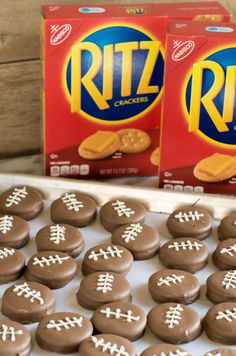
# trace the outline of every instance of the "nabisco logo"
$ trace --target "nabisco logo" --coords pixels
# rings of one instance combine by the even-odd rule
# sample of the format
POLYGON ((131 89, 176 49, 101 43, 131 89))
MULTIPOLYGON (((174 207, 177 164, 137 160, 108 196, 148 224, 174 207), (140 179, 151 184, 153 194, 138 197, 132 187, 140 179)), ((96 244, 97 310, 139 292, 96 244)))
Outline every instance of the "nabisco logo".
POLYGON ((173 46, 174 50, 172 54, 172 60, 175 61, 180 61, 190 55, 193 50, 195 46, 195 44, 194 42, 190 40, 186 41, 178 41, 174 40, 174 42, 173 46))
POLYGON ((52 35, 50 41, 51 44, 55 46, 56 45, 58 45, 67 39, 71 32, 72 28, 73 27, 69 24, 65 24, 60 26, 58 25, 51 25, 51 31, 52 35))

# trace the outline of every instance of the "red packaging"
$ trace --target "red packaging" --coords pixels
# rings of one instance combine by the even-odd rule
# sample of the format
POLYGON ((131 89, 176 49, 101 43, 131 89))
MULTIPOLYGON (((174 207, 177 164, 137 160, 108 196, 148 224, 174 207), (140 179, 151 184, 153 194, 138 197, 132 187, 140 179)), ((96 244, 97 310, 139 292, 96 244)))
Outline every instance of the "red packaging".
POLYGON ((208 18, 229 21, 231 15, 217 2, 196 3, 128 5, 98 5, 89 7, 85 5, 51 5, 42 7, 42 26, 43 98, 45 171, 47 175, 86 178, 90 177, 103 178, 107 177, 156 175, 158 162, 156 156, 151 154, 159 145, 159 129, 163 87, 164 56, 164 46, 166 38, 166 29, 170 19, 179 18, 201 20, 208 18))
POLYGON ((205 23, 197 24, 193 22, 178 21, 170 24, 167 37, 164 106, 162 122, 161 154, 160 165, 160 186, 166 189, 227 194, 236 194, 236 108, 235 100, 236 72, 236 24, 205 23))

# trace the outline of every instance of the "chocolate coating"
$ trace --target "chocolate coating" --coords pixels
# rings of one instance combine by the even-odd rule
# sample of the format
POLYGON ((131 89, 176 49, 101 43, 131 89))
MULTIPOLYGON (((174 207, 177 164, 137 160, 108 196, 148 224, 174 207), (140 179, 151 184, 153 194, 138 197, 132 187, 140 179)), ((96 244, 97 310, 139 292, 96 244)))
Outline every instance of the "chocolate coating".
POLYGON ((180 344, 189 342, 197 338, 201 334, 202 330, 201 321, 200 317, 196 311, 188 306, 174 303, 165 303, 155 307, 149 312, 148 317, 148 325, 153 334, 163 341, 173 344, 180 344))
POLYGON ((200 286, 199 282, 197 278, 191 274, 185 271, 178 270, 166 269, 167 270, 162 270, 155 273, 149 278, 148 286, 150 294, 155 301, 159 303, 174 302, 184 304, 188 304, 192 303, 199 298, 200 294, 200 286))
POLYGON ((43 349, 58 353, 70 353, 78 351, 81 343, 92 335, 93 329, 92 323, 84 316, 80 314, 72 312, 58 312, 45 317, 40 321, 36 330, 36 338, 39 345, 43 349))
POLYGON ((217 246, 212 256, 213 261, 216 266, 220 269, 223 270, 227 270, 236 269, 236 239, 232 238, 231 239, 227 239, 220 242, 217 246))
POLYGON ((100 214, 100 221, 103 226, 106 230, 111 232, 120 226, 126 224, 136 223, 140 222, 141 223, 144 221, 146 213, 146 209, 144 205, 134 200, 128 199, 115 199, 108 202, 101 207, 100 214))
POLYGON ((122 353, 126 352, 127 355, 131 356, 135 356, 137 355, 136 351, 134 347, 130 341, 122 337, 116 335, 106 334, 99 334, 97 335, 92 337, 82 343, 80 347, 80 356, 100 356, 98 355, 104 356, 104 353, 109 354, 111 354, 110 349, 115 347, 115 351, 114 355, 122 355, 121 351, 122 353), (106 347, 105 351, 104 352, 104 347, 106 347))
POLYGON ((201 240, 207 237, 210 233, 212 229, 213 218, 209 212, 202 208, 194 206, 184 207, 176 210, 168 217, 166 225, 170 233, 173 237, 193 237, 197 238, 201 240))
POLYGON ((24 324, 34 323, 39 321, 46 315, 53 313, 55 309, 55 302, 54 293, 50 289, 43 285, 38 283, 32 282, 22 282, 12 286, 5 290, 2 299, 2 313, 11 319, 20 322, 24 324))
POLYGON ((25 279, 28 281, 32 281, 44 284, 52 289, 62 288, 71 281, 74 277, 77 270, 77 265, 75 261, 68 254, 56 251, 43 251, 45 252, 40 252, 34 255, 29 259, 25 273, 25 279))
POLYGON ((236 212, 232 213, 223 218, 220 223, 218 229, 219 240, 224 240, 230 238, 236 238, 236 212))
POLYGON ((215 304, 225 302, 236 302, 236 270, 232 270, 228 271, 223 271, 217 272, 210 276, 208 278, 206 283, 207 287, 207 298, 215 304))
POLYGON ((160 240, 159 235, 156 229, 149 225, 140 223, 134 224, 127 224, 119 227, 112 232, 112 243, 120 245, 128 249, 132 254, 135 260, 141 260, 148 259, 154 256, 157 252, 159 248, 160 244, 160 240))
POLYGON ((10 215, 16 215, 26 220, 30 220, 34 218, 39 215, 43 208, 43 198, 40 192, 34 188, 27 186, 16 186, 11 188, 4 192, 0 196, 0 213, 10 215))
POLYGON ((206 356, 236 356, 236 350, 224 349, 217 349, 210 351, 203 355, 206 356))
POLYGON ((19 251, 9 247, 1 246, 0 247, 0 284, 9 283, 7 282, 13 281, 19 278, 22 274, 24 270, 25 264, 25 259, 22 253, 19 251))
POLYGON ((82 279, 80 285, 79 289, 76 295, 78 303, 84 308, 93 310, 98 308, 104 304, 114 302, 129 302, 131 299, 131 291, 130 286, 128 282, 122 275, 112 272, 96 272, 91 274, 90 274, 82 279))
POLYGON ((0 218, 0 223, 2 223, 1 227, 0 228, 0 245, 2 246, 6 246, 16 248, 20 248, 24 246, 28 241, 30 236, 29 233, 29 226, 27 222, 23 219, 17 216, 7 215, 1 215, 0 218))
POLYGON ((36 242, 38 251, 46 251, 51 250, 63 252, 67 253, 74 258, 80 255, 84 247, 84 240, 81 233, 78 229, 73 226, 66 224, 50 224, 40 229, 36 235, 36 242))
POLYGON ((143 334, 147 321, 146 315, 142 309, 138 306, 130 303, 119 302, 115 302, 106 304, 97 309, 94 313, 91 320, 97 332, 102 333, 109 333, 127 338, 128 340, 133 341, 141 337, 143 334))
POLYGON ((82 267, 82 272, 85 276, 91 273, 101 271, 111 271, 122 274, 122 275, 126 275, 132 266, 133 258, 132 254, 125 248, 118 245, 108 244, 103 244, 97 245, 89 249, 86 253, 83 260, 82 267))
POLYGON ((0 339, 0 348, 1 356, 26 356, 30 355, 31 351, 31 337, 29 332, 24 326, 17 322, 9 320, 0 320, 0 330, 1 334, 0 339), (5 339, 4 337, 4 331, 10 332, 9 328, 11 328, 11 332, 7 334, 5 339))
POLYGON ((142 352, 140 356, 153 356, 155 353, 155 356, 161 356, 165 355, 168 356, 172 355, 187 356, 192 356, 187 351, 180 347, 169 344, 156 344, 154 345, 149 347, 142 352))
POLYGON ((236 343, 236 303, 228 302, 226 303, 222 303, 215 305, 209 309, 204 319, 204 328, 208 337, 213 341, 218 342, 224 344, 230 344, 235 345, 236 343))
POLYGON ((77 192, 68 192, 70 193, 65 193, 62 197, 54 201, 51 205, 50 211, 51 219, 54 223, 58 223, 67 224, 77 227, 83 227, 88 225, 95 220, 97 211, 97 205, 94 199, 93 199, 87 195, 77 192))
POLYGON ((159 257, 162 264, 167 267, 177 269, 184 270, 191 273, 195 273, 203 268, 207 263, 208 254, 208 250, 205 244, 197 239, 193 238, 176 238, 176 239, 169 241, 163 245, 160 249, 159 253, 159 257))

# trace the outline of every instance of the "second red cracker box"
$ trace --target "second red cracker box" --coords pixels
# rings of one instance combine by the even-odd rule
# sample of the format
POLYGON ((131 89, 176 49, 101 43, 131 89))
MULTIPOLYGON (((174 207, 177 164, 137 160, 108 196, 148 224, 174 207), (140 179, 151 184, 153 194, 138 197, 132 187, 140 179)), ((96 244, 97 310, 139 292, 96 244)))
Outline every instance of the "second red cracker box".
POLYGON ((44 150, 46 174, 53 176, 64 176, 82 178, 106 178, 124 176, 157 175, 158 155, 151 155, 159 145, 159 132, 163 87, 163 77, 165 57, 164 46, 166 38, 166 30, 170 19, 182 19, 230 21, 231 15, 217 2, 192 2, 194 3, 129 5, 51 5, 42 7, 42 21, 41 30, 43 73, 43 91, 44 150), (129 142, 128 147, 122 147, 118 142, 123 129, 138 129, 142 131, 126 131, 124 145, 129 142))
POLYGON ((236 194, 236 60, 236 25, 226 23, 222 24, 209 22, 198 24, 191 22, 178 21, 170 24, 167 39, 165 80, 164 108, 162 122, 160 171, 160 186, 167 189, 192 192, 202 192, 228 194, 236 194))

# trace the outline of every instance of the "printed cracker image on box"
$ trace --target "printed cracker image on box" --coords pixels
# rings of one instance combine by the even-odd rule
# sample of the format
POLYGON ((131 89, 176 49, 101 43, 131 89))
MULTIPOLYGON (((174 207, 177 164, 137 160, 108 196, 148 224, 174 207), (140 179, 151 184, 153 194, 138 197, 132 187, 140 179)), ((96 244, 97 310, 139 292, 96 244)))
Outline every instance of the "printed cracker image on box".
POLYGON ((200 23, 178 21, 170 24, 167 39, 167 49, 165 80, 165 93, 162 126, 160 170, 160 186, 167 189, 200 192, 228 194, 236 194, 236 106, 235 102, 236 94, 236 24, 200 23))
POLYGON ((201 3, 187 3, 131 5, 73 5, 43 6, 41 32, 43 75, 43 121, 45 169, 47 175, 86 178, 103 178, 107 177, 157 175, 159 133, 163 88, 166 31, 170 18, 195 19, 197 23, 208 18, 230 21, 231 17, 221 4, 214 1, 201 3))

